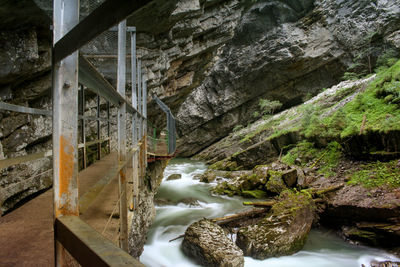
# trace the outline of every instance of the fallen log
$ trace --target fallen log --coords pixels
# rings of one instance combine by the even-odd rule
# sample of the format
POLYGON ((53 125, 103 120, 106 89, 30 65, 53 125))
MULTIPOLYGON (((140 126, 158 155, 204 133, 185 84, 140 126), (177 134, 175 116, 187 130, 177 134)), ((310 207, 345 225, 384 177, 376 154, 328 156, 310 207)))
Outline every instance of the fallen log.
MULTIPOLYGON (((276 205, 277 201, 261 201, 259 202, 243 202, 243 205, 251 205, 255 207, 272 207, 275 203, 276 205)), ((316 198, 312 200, 316 203, 321 203, 325 202, 325 200, 321 198, 316 198)))
POLYGON ((276 205, 276 201, 261 201, 259 202, 243 202, 243 205, 251 205, 257 207, 257 206, 262 207, 272 207, 275 203, 276 205))
POLYGON ((342 184, 332 186, 325 189, 320 190, 315 193, 317 196, 328 193, 334 191, 338 190, 344 187, 344 186, 343 182, 342 184))
POLYGON ((223 217, 217 218, 212 219, 211 221, 221 226, 232 222, 246 218, 252 218, 258 215, 266 213, 269 210, 267 209, 253 209, 251 210, 223 217))

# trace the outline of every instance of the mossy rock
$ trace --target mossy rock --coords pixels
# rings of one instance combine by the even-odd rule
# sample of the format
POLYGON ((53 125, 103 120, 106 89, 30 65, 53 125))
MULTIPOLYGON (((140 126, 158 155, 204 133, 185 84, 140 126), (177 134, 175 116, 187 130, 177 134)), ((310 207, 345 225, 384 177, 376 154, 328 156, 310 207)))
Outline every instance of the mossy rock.
POLYGON ((208 168, 216 170, 231 171, 235 171, 239 169, 236 162, 235 161, 231 161, 226 159, 226 160, 219 161, 213 164, 208 168))
POLYGON ((286 191, 281 194, 278 203, 273 206, 269 214, 257 224, 240 228, 237 237, 236 243, 243 251, 245 256, 250 256, 256 259, 265 259, 271 257, 275 257, 293 254, 302 249, 306 241, 313 222, 314 214, 314 205, 311 199, 307 196, 300 193, 296 194, 290 191, 286 191))
POLYGON ((242 195, 245 197, 250 197, 258 199, 262 199, 266 197, 267 195, 265 191, 259 190, 250 190, 248 191, 242 191, 242 195))
POLYGON ((268 165, 257 165, 257 166, 253 168, 253 173, 259 177, 260 179, 264 179, 263 178, 267 180, 269 175, 268 172, 270 168, 268 165))
POLYGON ((241 195, 242 190, 238 187, 233 184, 227 182, 227 181, 223 181, 225 182, 220 183, 211 190, 211 192, 216 194, 223 195, 233 196, 234 195, 241 195))
POLYGON ((282 178, 282 172, 274 171, 270 171, 270 176, 268 181, 265 186, 265 187, 267 191, 275 194, 279 194, 285 190, 288 189, 284 182, 282 178))
POLYGON ((378 238, 375 232, 365 230, 361 230, 355 227, 343 227, 342 230, 343 235, 347 238, 354 241, 358 241, 364 243, 364 244, 375 245, 376 247, 378 238))
MULTIPOLYGON (((243 173, 243 174, 230 180, 231 181, 225 181, 217 185, 212 191, 213 193, 220 194, 225 194, 230 196, 237 195, 243 195, 243 192, 252 191, 258 192, 258 191, 266 193, 261 190, 265 188, 266 178, 264 177, 260 177, 255 174, 251 174, 243 173)), ((257 196, 257 197, 250 194, 245 195, 258 198, 260 195, 260 193, 256 193, 257 196)))
POLYGON ((217 175, 216 174, 213 170, 207 170, 204 174, 200 176, 200 181, 205 183, 209 183, 214 181, 215 180, 217 175))

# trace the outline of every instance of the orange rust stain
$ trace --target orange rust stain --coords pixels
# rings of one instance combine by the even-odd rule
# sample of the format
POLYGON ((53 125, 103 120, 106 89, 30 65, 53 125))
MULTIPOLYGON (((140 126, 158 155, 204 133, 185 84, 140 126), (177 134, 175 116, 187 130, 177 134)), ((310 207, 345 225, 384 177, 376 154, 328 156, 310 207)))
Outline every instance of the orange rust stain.
POLYGON ((125 183, 126 179, 125 170, 121 169, 119 173, 120 174, 120 178, 121 184, 125 183))
POLYGON ((59 198, 57 203, 58 207, 56 210, 56 218, 60 215, 72 215, 79 216, 78 205, 71 203, 72 192, 70 192, 71 186, 70 186, 73 181, 74 169, 74 148, 69 139, 64 136, 60 136, 60 141, 59 170, 59 198))

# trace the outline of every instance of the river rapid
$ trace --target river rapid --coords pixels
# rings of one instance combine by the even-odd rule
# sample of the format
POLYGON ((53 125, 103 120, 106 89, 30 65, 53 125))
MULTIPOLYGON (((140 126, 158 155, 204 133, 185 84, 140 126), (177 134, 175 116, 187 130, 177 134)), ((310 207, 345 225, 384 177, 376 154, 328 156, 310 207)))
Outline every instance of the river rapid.
MULTIPOLYGON (((238 197, 215 196, 210 194, 210 188, 214 185, 202 183, 194 179, 194 175, 203 173, 207 168, 204 163, 187 159, 173 159, 165 169, 164 178, 156 197, 165 201, 168 200, 168 205, 156 206, 157 214, 154 222, 148 234, 148 240, 139 261, 150 267, 183 267, 198 266, 181 252, 180 248, 183 238, 170 242, 168 241, 184 233, 186 229, 190 224, 203 218, 209 218, 220 217, 248 209, 241 204, 245 199, 238 197), (178 180, 166 181, 167 176, 175 173, 181 174, 182 178, 178 180), (193 205, 193 199, 198 200, 198 204, 193 205)), ((359 267, 363 264, 368 267, 371 261, 383 261, 388 260, 399 261, 400 259, 381 250, 348 244, 328 230, 312 230, 304 249, 293 255, 259 261, 245 256, 245 267, 259 266, 278 267, 359 267)))

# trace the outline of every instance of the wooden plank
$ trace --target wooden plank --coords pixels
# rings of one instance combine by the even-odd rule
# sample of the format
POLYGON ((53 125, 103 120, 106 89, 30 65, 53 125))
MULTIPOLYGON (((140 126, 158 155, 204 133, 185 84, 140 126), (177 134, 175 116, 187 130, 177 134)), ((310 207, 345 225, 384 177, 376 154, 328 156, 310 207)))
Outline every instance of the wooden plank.
POLYGON ((89 15, 73 28, 54 45, 53 61, 56 63, 77 50, 91 40, 118 23, 123 20, 131 14, 152 1, 150 0, 107 0, 102 4, 89 15))
POLYGON ((79 207, 80 213, 84 213, 89 207, 100 193, 101 193, 104 188, 104 187, 108 185, 112 179, 116 178, 122 168, 124 168, 130 161, 134 153, 132 152, 130 153, 129 153, 126 160, 118 162, 118 164, 111 168, 102 178, 83 195, 80 197, 79 202, 79 207))
POLYGON ((135 259, 126 252, 119 248, 76 216, 61 216, 55 220, 55 232, 56 240, 60 242, 65 249, 79 262, 81 266, 95 266, 100 267, 113 266, 111 267, 124 266, 143 267, 145 266, 135 259))

